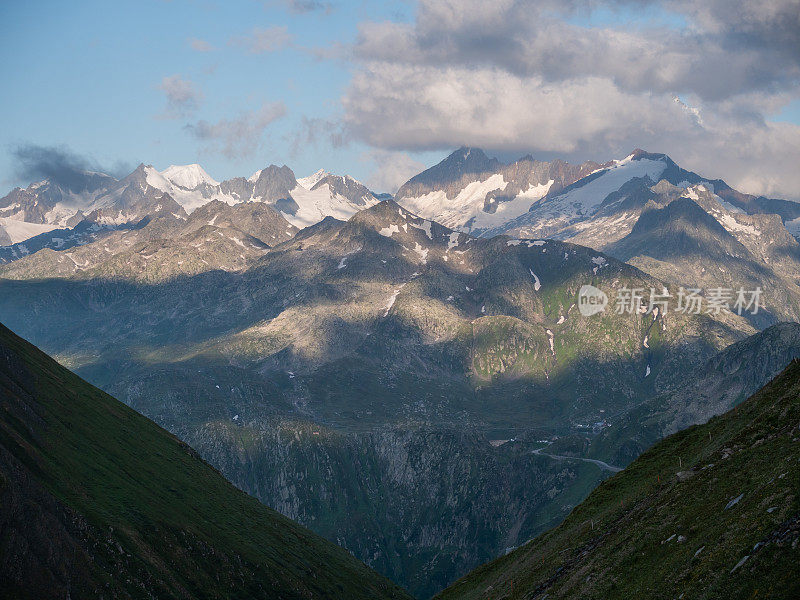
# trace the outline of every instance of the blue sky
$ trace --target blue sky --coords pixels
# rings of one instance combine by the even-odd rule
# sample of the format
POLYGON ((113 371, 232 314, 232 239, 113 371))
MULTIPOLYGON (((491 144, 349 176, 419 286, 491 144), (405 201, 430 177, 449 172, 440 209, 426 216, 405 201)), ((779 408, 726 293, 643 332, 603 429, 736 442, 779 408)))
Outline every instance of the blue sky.
POLYGON ((0 40, 0 143, 0 186, 26 185, 13 151, 21 146, 63 147, 99 166, 119 172, 145 161, 162 170, 171 164, 201 163, 217 180, 248 174, 271 163, 290 165, 299 177, 320 168, 352 175, 380 189, 391 188, 462 144, 479 146, 504 157, 526 154, 575 160, 619 158, 636 146, 669 153, 683 166, 729 182, 751 192, 800 198, 800 123, 800 65, 795 0, 765 0, 771 10, 752 11, 744 0, 649 0, 647 10, 631 10, 632 3, 616 0, 461 2, 436 0, 367 2, 308 0, 232 1, 146 0, 134 2, 2 2, 0 18, 6 26, 0 40))
POLYGON ((335 120, 341 111, 339 100, 349 79, 349 63, 339 58, 320 59, 314 52, 353 42, 360 21, 408 18, 410 6, 403 2, 338 4, 335 9, 296 13, 284 2, 214 2, 178 0, 127 2, 25 2, 1 4, 0 20, 11 25, 0 38, 0 78, 4 83, 0 101, 0 127, 6 147, 0 156, 0 180, 5 188, 30 183, 18 179, 9 147, 24 144, 65 146, 107 168, 151 163, 161 170, 169 165, 199 162, 218 180, 250 173, 271 163, 288 164, 301 176, 322 168, 366 179, 375 165, 364 155, 365 145, 356 143, 334 148, 324 140, 298 145, 296 137, 304 133, 303 118, 335 120), (258 148, 252 154, 230 158, 205 146, 184 129, 187 123, 201 119, 213 123, 275 102, 284 102, 287 114, 268 127, 258 148), (164 92, 159 87, 164 77, 176 76, 191 82, 202 95, 195 113, 184 118, 168 118, 164 92), (283 47, 273 52, 251 53, 235 39, 275 26, 285 27, 292 40, 283 47), (193 50, 190 40, 200 40, 212 47, 207 51, 193 50))

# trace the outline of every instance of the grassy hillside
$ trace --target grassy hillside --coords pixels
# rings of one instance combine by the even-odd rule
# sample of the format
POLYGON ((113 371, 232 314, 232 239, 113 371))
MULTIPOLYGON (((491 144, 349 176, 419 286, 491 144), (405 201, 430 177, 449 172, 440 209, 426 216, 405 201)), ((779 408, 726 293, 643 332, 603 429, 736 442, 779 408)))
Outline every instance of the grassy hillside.
POLYGON ((614 477, 605 481, 557 527, 504 557, 480 567, 440 594, 439 599, 590 598, 800 598, 800 361, 795 361, 779 376, 738 407, 704 425, 692 427, 663 440, 614 477))
POLYGON ((332 543, 327 542, 236 489, 186 445, 139 414, 84 381, 0 325, 0 596, 4 598, 141 598, 407 598, 406 594, 332 543))

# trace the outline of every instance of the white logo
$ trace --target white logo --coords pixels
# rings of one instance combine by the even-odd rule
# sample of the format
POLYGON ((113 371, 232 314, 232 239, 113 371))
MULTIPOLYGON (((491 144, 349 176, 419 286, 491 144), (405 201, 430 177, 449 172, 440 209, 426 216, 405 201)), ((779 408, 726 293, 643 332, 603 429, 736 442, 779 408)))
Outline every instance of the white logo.
POLYGON ((578 302, 578 307, 581 314, 588 317, 604 311, 608 303, 608 296, 601 290, 591 285, 584 285, 579 289, 578 302))

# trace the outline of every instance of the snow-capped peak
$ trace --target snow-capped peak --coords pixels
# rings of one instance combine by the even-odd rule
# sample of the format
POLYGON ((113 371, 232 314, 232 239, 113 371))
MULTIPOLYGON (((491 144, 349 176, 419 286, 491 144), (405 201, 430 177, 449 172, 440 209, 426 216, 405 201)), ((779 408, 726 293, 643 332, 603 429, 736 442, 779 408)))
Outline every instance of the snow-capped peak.
POLYGON ((330 174, 323 169, 319 169, 319 170, 312 174, 308 176, 301 178, 297 179, 297 183, 304 188, 309 190, 313 188, 318 182, 330 174))
POLYGON ((171 188, 171 182, 167 179, 151 165, 148 165, 141 167, 145 175, 147 184, 161 191, 168 192, 171 188))
POLYGON ((259 170, 255 171, 247 180, 252 183, 255 183, 259 178, 263 170, 259 169, 259 170))
POLYGON ((174 184, 186 189, 194 189, 204 183, 213 186, 220 184, 215 180, 198 164, 190 164, 188 165, 171 165, 161 173, 165 178, 174 184))
POLYGON ((634 160, 635 156, 635 153, 631 153, 626 157, 622 159, 618 159, 614 160, 615 165, 618 166, 624 165, 629 163, 634 160))

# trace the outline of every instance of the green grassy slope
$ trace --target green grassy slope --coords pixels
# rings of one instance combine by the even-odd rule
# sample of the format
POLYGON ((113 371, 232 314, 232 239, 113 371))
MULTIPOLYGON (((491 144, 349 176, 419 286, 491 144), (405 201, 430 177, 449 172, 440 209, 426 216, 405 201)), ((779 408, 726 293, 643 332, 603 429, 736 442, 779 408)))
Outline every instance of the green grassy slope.
POLYGON ((0 598, 94 597, 119 598, 408 598, 405 593, 342 550, 282 516, 235 488, 183 443, 142 416, 86 382, 0 325, 0 598))
POLYGON ((470 573, 439 595, 439 599, 590 598, 800 598, 800 361, 795 360, 773 381, 732 411, 669 437, 650 449, 622 472, 601 484, 561 525, 511 553, 470 573))

